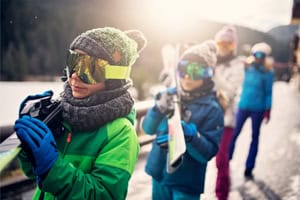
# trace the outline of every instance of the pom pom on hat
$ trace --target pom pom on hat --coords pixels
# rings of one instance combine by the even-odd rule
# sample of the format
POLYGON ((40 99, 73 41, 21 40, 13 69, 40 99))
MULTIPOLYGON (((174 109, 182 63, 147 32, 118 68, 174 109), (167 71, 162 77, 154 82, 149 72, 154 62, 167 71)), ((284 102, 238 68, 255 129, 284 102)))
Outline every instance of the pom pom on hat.
POLYGON ((251 49, 251 53, 260 52, 261 52, 267 55, 267 56, 271 54, 272 48, 267 43, 261 42, 262 43, 258 43, 254 45, 253 46, 251 49))
POLYGON ((215 67, 217 59, 217 55, 216 54, 217 50, 215 42, 212 40, 207 40, 200 44, 192 46, 184 51, 181 57, 181 60, 188 60, 192 61, 197 62, 200 64, 206 65, 211 67, 215 67))
POLYGON ((138 46, 137 47, 138 53, 142 52, 145 47, 147 43, 147 40, 142 32, 138 30, 134 29, 130 30, 125 31, 125 32, 127 35, 129 37, 135 41, 136 41, 138 46))
POLYGON ((141 49, 146 43, 145 38, 141 32, 136 30, 134 35, 132 32, 128 35, 124 32, 118 29, 110 27, 106 27, 102 28, 98 28, 89 30, 76 37, 70 45, 70 49, 78 49, 83 51, 87 53, 88 55, 106 60, 111 64, 115 65, 130 66, 135 62, 141 49), (144 44, 140 44, 142 40, 144 44), (131 36, 135 35, 136 37, 131 36), (134 40, 138 38, 138 40, 134 40))
POLYGON ((238 42, 238 39, 236 30, 234 26, 224 26, 223 28, 216 33, 215 38, 214 38, 216 42, 222 41, 227 42, 231 42, 235 44, 239 43, 238 42))

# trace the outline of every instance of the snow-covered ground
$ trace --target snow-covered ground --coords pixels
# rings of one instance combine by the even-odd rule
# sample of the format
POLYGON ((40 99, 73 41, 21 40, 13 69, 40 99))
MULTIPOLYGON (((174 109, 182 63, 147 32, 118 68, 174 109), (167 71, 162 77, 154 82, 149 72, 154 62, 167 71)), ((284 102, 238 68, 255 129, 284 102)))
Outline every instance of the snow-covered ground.
MULTIPOLYGON (((270 123, 262 125, 259 150, 257 158, 256 167, 254 171, 255 181, 245 181, 243 177, 244 164, 248 151, 251 135, 250 130, 251 122, 247 121, 236 145, 236 151, 233 159, 230 164, 231 170, 231 178, 232 182, 230 196, 229 200, 256 199, 260 200, 269 199, 275 200, 279 199, 286 200, 296 200, 300 199, 300 158, 299 154, 300 150, 300 94, 293 82, 289 84, 282 82, 275 82, 273 89, 273 103, 270 123)), ((19 103, 29 94, 35 94, 44 92, 45 90, 52 89, 56 98, 61 91, 64 83, 58 82, 0 82, 1 101, 0 108, 0 125, 11 125, 17 117, 19 103)), ((151 178, 144 171, 145 162, 151 145, 146 145, 141 147, 140 158, 137 164, 134 172, 129 184, 127 199, 132 200, 137 199, 146 200, 151 200, 151 178)), ((215 158, 208 163, 205 192, 201 197, 201 200, 216 200, 214 191, 216 176, 215 158)), ((28 198, 32 193, 32 191, 27 194, 28 198)))

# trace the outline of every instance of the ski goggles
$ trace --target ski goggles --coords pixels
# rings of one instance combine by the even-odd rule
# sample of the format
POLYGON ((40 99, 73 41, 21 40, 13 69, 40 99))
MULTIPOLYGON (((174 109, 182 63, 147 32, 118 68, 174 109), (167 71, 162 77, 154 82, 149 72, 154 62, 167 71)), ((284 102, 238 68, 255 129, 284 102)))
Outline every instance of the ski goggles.
POLYGON ((211 67, 207 66, 200 65, 199 63, 195 62, 190 62, 186 60, 182 60, 178 63, 177 70, 178 74, 180 78, 184 78, 186 76, 184 75, 189 75, 189 77, 193 80, 198 80, 207 78, 211 78, 213 74, 213 70, 211 67))
POLYGON ((65 68, 69 71, 67 73, 69 78, 74 71, 84 83, 91 84, 99 83, 109 79, 128 79, 130 74, 131 67, 127 66, 123 66, 111 65, 105 60, 87 55, 85 54, 81 54, 72 50, 69 49, 67 55, 67 68, 65 68))
POLYGON ((217 42, 216 43, 219 48, 220 48, 232 50, 235 49, 235 44, 232 42, 223 41, 219 41, 217 42))
POLYGON ((266 56, 266 54, 262 52, 258 51, 256 52, 254 52, 253 55, 255 58, 260 59, 264 59, 266 56))

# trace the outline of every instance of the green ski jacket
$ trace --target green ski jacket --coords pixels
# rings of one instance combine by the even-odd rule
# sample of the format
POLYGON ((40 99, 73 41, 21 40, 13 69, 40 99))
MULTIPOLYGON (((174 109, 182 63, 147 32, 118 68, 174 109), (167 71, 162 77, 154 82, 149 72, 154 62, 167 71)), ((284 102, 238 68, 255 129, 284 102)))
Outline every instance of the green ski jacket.
MULTIPOLYGON (((60 199, 64 200, 71 199, 85 200, 100 199, 108 200, 111 199, 125 199, 127 194, 128 183, 138 158, 139 146, 137 135, 133 126, 135 118, 135 112, 131 112, 127 117, 118 118, 113 121, 108 123, 97 130, 90 132, 72 132, 70 126, 64 122, 64 133, 59 135, 54 134, 59 152, 59 156, 55 163, 46 176, 42 180, 32 199, 39 199, 41 195, 46 199, 60 199)), ((36 178, 32 172, 32 166, 25 152, 21 152, 19 156, 20 165, 27 176, 32 178, 36 178)))

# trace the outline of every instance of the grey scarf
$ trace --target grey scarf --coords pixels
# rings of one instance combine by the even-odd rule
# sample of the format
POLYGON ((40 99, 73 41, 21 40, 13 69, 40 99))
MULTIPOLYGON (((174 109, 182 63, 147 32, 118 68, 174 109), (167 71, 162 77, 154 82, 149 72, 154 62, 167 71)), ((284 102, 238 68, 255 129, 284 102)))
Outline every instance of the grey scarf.
POLYGON ((129 83, 120 88, 112 90, 105 90, 85 98, 81 99, 77 99, 72 96, 71 88, 67 82, 64 88, 64 92, 62 95, 62 101, 63 119, 70 123, 72 130, 76 132, 81 131, 91 131, 95 130, 105 124, 119 117, 125 116, 131 112, 134 102, 131 96, 127 90, 131 84, 129 83))

